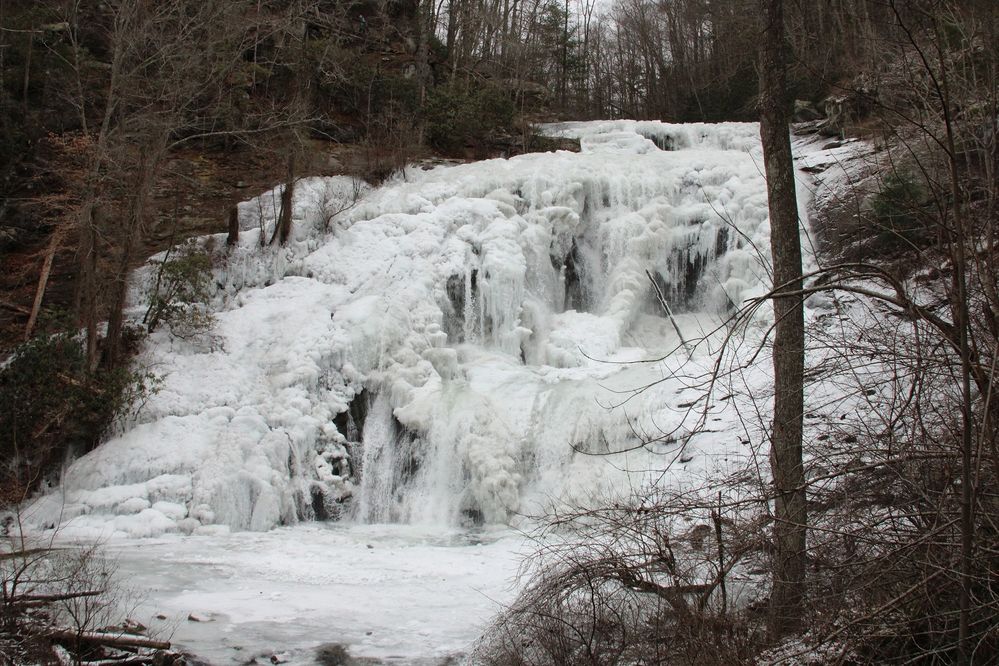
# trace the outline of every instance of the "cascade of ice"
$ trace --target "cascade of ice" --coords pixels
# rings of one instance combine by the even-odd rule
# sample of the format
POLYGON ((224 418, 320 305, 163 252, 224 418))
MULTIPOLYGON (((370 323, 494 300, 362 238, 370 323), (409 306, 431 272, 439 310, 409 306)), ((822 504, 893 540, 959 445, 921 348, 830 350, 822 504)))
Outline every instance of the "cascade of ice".
MULTIPOLYGON (((394 469, 379 468, 379 481, 370 485, 389 497, 392 510, 374 519, 422 523, 502 522, 521 509, 525 486, 553 488, 551 474, 570 469, 575 449, 627 449, 637 438, 626 417, 610 414, 583 399, 555 399, 556 394, 592 399, 599 393, 590 357, 613 360, 646 316, 663 321, 646 275, 649 270, 675 312, 725 312, 760 284, 764 269, 753 245, 766 230, 763 200, 747 186, 756 149, 755 126, 668 126, 657 123, 581 123, 549 127, 549 131, 583 138, 582 167, 558 174, 540 170, 491 171, 486 178, 468 178, 452 190, 445 182, 400 185, 390 201, 371 202, 384 212, 395 211, 395 201, 413 202, 398 191, 433 195, 436 186, 445 188, 442 209, 454 204, 455 193, 477 200, 474 208, 465 205, 450 242, 464 246, 460 268, 446 277, 442 305, 443 345, 427 354, 437 374, 402 399, 394 413, 410 434, 378 459, 394 469), (617 173, 621 155, 655 155, 667 149, 677 152, 667 172, 617 173), (559 368, 588 367, 592 371, 553 377, 559 368), (604 158, 608 168, 586 163, 586 156, 604 158), (716 163, 723 153, 732 166, 716 163)), ((364 481, 355 518, 370 521, 368 487, 364 481)), ((670 334, 663 331, 651 346, 668 348, 670 334)), ((358 224, 372 213, 360 210, 358 224)), ((588 470, 582 485, 594 483, 588 470)), ((365 469, 370 450, 365 442, 365 469)))
POLYGON ((368 415, 361 435, 363 444, 362 458, 360 466, 361 484, 355 501, 357 505, 356 514, 358 520, 365 522, 389 522, 393 517, 393 506, 396 500, 394 487, 399 477, 401 453, 398 444, 399 434, 395 426, 390 402, 385 395, 377 395, 368 415))
MULTIPOLYGON (((331 234, 310 223, 330 186, 319 178, 296 189, 296 237, 287 249, 259 249, 252 231, 245 234, 217 279, 222 286, 211 343, 178 340, 158 331, 144 357, 162 371, 162 387, 126 432, 73 464, 51 509, 85 527, 103 526, 150 533, 212 529, 213 522, 257 530, 299 519, 332 516, 331 502, 357 521, 439 523, 504 522, 550 498, 629 482, 614 469, 628 465, 578 453, 618 451, 689 426, 683 386, 666 381, 613 410, 617 395, 668 375, 669 368, 631 363, 675 348, 678 340, 654 299, 646 271, 652 274, 683 326, 700 327, 764 288, 769 230, 756 124, 682 125, 619 121, 552 125, 545 131, 580 137, 582 152, 540 154, 420 171, 370 192, 338 219, 331 234)), ((259 218, 260 204, 241 207, 244 226, 264 234, 272 220, 259 218)), ((644 465, 637 451, 629 460, 644 465)))

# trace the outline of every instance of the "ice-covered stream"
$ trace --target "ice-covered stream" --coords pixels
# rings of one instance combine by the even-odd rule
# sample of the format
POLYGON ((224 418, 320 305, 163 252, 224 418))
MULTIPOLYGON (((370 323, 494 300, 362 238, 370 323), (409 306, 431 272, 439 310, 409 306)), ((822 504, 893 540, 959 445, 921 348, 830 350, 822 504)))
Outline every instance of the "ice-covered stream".
MULTIPOLYGON (((725 472, 748 457, 737 416, 726 401, 705 402, 699 379, 711 366, 719 338, 709 335, 735 305, 766 290, 769 229, 757 125, 687 125, 618 121, 553 125, 547 131, 581 138, 581 152, 536 154, 422 171, 415 168, 376 190, 356 187, 346 178, 302 180, 295 189, 294 236, 285 248, 260 247, 276 217, 278 190, 240 205, 240 245, 216 252, 214 326, 208 334, 186 340, 159 329, 149 340, 140 361, 161 378, 159 389, 120 433, 67 468, 61 487, 29 508, 33 524, 72 536, 111 538, 127 571, 152 588, 149 610, 215 613, 233 640, 215 657, 229 659, 247 632, 275 632, 274 646, 348 642, 371 656, 448 654, 467 644, 479 625, 508 595, 520 541, 492 526, 517 525, 553 500, 621 493, 651 478, 677 484, 725 472), (492 536, 477 546, 452 536, 482 527, 492 536), (659 289, 676 315, 671 323, 654 296, 659 289), (705 343, 684 349, 675 329, 690 341, 706 336, 705 343), (138 548, 127 537, 147 538, 138 548)), ((206 651, 216 631, 182 623, 180 641, 206 651)), ((765 395, 767 368, 743 372, 739 381, 765 395)), ((136 315, 152 281, 150 268, 136 276, 136 315)), ((221 236, 201 244, 222 249, 221 236)))
POLYGON ((505 530, 446 530, 397 525, 352 526, 314 523, 264 532, 244 532, 218 536, 164 537, 140 541, 115 541, 108 549, 118 559, 120 577, 136 590, 133 617, 210 664, 271 663, 272 657, 292 665, 316 663, 316 650, 330 644, 345 646, 352 656, 376 659, 381 663, 420 666, 439 666, 450 655, 464 652, 498 610, 513 597, 511 581, 520 560, 522 542, 505 530))

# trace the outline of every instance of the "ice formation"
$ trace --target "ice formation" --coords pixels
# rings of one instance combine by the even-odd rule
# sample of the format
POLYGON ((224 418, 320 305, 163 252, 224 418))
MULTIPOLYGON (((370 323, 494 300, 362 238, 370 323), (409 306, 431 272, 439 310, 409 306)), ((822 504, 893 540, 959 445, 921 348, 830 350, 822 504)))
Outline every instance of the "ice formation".
MULTIPOLYGON (((632 396, 628 392, 662 378, 682 363, 709 362, 677 352, 656 364, 632 363, 678 349, 677 336, 656 300, 649 272, 690 336, 765 287, 769 227, 757 125, 753 124, 685 125, 622 121, 548 126, 546 131, 580 138, 582 151, 535 154, 425 170, 413 169, 376 190, 359 187, 347 178, 303 180, 295 188, 294 236, 286 248, 260 247, 276 216, 278 189, 240 206, 241 244, 226 251, 217 248, 215 323, 211 334, 187 341, 158 330, 148 342, 140 361, 161 378, 161 386, 119 434, 69 466, 59 489, 32 506, 35 523, 72 530, 149 536, 171 531, 263 530, 298 521, 339 517, 356 521, 453 525, 508 522, 550 498, 622 484, 620 468, 649 466, 644 449, 607 460, 585 454, 633 449, 648 437, 668 446, 690 417, 691 392, 677 378, 632 396)), ((136 276, 136 313, 141 312, 149 270, 136 276)), ((222 247, 219 237, 201 242, 222 247)))

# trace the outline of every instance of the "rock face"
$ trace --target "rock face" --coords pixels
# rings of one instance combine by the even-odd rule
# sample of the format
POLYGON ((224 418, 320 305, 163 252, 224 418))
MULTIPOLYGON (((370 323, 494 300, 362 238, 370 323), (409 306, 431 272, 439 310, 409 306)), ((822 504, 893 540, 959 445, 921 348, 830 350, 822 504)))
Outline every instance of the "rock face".
POLYGON ((526 99, 532 100, 533 102, 543 104, 549 102, 551 93, 548 88, 544 85, 534 82, 516 78, 507 78, 505 79, 497 79, 493 82, 500 87, 516 92, 518 96, 522 95, 526 99))
POLYGON ((804 100, 795 100, 794 105, 794 111, 793 116, 794 122, 809 122, 818 120, 824 117, 822 114, 811 102, 804 100))
POLYGON ((861 88, 836 95, 830 96, 823 100, 822 105, 827 119, 820 128, 820 133, 829 136, 840 136, 848 127, 869 115, 873 108, 875 99, 874 93, 861 88))

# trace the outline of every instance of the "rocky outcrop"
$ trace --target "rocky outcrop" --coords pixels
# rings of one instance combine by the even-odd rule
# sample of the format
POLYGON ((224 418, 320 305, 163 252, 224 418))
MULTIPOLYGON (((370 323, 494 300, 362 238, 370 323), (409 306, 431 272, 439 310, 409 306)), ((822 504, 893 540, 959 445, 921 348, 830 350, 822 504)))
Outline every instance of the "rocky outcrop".
POLYGON ((795 123, 810 122, 822 119, 825 116, 817 109, 813 103, 805 100, 795 100, 794 105, 793 118, 795 123))
POLYGON ((827 120, 819 126, 819 132, 827 136, 841 136, 853 125, 870 115, 875 105, 875 94, 863 88, 858 88, 829 96, 823 100, 821 105, 827 120))

